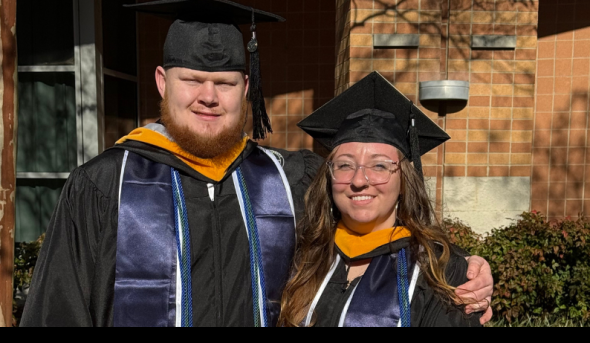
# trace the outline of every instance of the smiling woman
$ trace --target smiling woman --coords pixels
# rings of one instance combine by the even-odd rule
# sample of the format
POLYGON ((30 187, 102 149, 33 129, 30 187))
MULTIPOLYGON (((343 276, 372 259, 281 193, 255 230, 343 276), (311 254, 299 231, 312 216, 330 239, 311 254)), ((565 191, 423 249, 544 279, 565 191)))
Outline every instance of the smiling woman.
POLYGON ((436 219, 425 187, 420 160, 421 156, 450 138, 379 74, 374 73, 310 116, 299 125, 333 152, 306 194, 306 213, 299 228, 299 246, 296 251, 294 277, 288 284, 284 293, 280 324, 284 326, 351 327, 480 326, 480 315, 464 315, 465 305, 477 303, 476 299, 460 299, 454 291, 467 281, 467 262, 451 245, 436 219))

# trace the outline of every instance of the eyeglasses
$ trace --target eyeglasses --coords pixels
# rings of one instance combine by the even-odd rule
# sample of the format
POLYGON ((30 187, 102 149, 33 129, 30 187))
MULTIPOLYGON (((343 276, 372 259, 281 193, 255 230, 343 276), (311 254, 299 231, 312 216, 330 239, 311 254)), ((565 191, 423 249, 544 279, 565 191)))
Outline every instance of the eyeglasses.
POLYGON ((334 183, 339 184, 351 184, 359 169, 362 169, 364 176, 368 183, 372 186, 389 183, 391 175, 399 170, 400 162, 388 161, 383 161, 373 162, 368 165, 357 165, 356 163, 348 161, 333 161, 328 163, 329 169, 334 183))

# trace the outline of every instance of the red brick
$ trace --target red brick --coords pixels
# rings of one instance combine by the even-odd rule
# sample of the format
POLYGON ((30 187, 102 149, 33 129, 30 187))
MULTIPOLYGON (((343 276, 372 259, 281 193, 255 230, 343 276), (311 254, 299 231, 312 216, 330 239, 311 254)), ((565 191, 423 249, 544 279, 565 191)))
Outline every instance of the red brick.
POLYGON ((515 74, 514 79, 514 83, 517 84, 535 84, 535 75, 533 74, 515 74))
POLYGON ((569 146, 572 147, 582 147, 586 146, 587 136, 587 131, 583 130, 571 130, 570 133, 569 142, 569 146))
POLYGON ((574 59, 573 64, 573 75, 580 76, 585 76, 590 74, 590 59, 586 58, 587 59, 574 59))
POLYGON ((449 73, 449 79, 453 80, 462 81, 470 81, 470 73, 468 72, 457 72, 453 73, 449 73))
POLYGON ((470 97, 469 104, 472 107, 486 107, 490 106, 490 97, 482 96, 472 96, 474 97, 470 97))
POLYGON ((475 119, 470 119, 468 125, 469 129, 474 130, 486 130, 490 128, 490 122, 489 120, 475 119))
POLYGON ((471 54, 471 59, 474 60, 489 60, 493 59, 493 51, 483 50, 473 50, 471 54))
POLYGON ((445 166, 445 170, 444 173, 446 177, 462 177, 466 176, 466 174, 465 167, 459 166, 445 166))
POLYGON ((493 75, 493 84, 513 84, 514 82, 514 78, 513 74, 495 73, 493 75))
MULTIPOLYGON (((560 76, 571 76, 572 74, 572 61, 567 59, 565 60, 556 60, 555 63, 555 75, 560 76)), ((585 75, 583 74, 575 73, 577 74, 575 75, 585 75)))
POLYGON ((513 105, 513 98, 511 97, 493 97, 492 100, 492 107, 512 107, 513 105))
MULTIPOLYGON (((422 59, 437 59, 441 57, 441 51, 443 50, 436 48, 420 48, 419 51, 419 57, 422 59)), ((451 54, 453 49, 452 50, 451 48, 451 54)))
POLYGON ((469 24, 451 24, 449 28, 449 33, 452 35, 470 35, 471 33, 471 25, 469 24))
POLYGON ((449 153, 464 153, 467 151, 466 144, 465 142, 447 142, 445 145, 445 151, 449 153))
POLYGON ((492 153, 509 153, 511 148, 510 143, 498 142, 493 142, 495 143, 490 143, 489 148, 489 152, 492 153))
POLYGON ((541 59, 547 59, 547 58, 551 59, 555 58, 555 42, 539 42, 538 45, 538 57, 541 59))
POLYGON ((488 35, 493 34, 494 30, 493 24, 473 24, 473 34, 476 35, 488 35))
POLYGON ((504 166, 497 167, 499 166, 495 166, 493 167, 489 167, 489 176, 492 177, 509 177, 510 175, 510 169, 508 166, 502 167, 504 166))
POLYGON ((515 51, 494 51, 494 57, 493 55, 494 60, 514 60, 515 58, 515 51))
POLYGON ((552 78, 539 78, 537 81, 537 94, 542 95, 546 95, 553 94, 555 80, 552 78))
POLYGON ((545 130, 553 128, 552 127, 552 117, 551 113, 537 113, 535 124, 537 130, 542 129, 540 130, 545 130))
POLYGON ((564 95, 556 94, 554 97, 554 109, 552 109, 556 112, 563 112, 570 111, 571 107, 571 95, 568 94, 564 95))
POLYGON ((467 176, 470 177, 487 177, 487 167, 474 167, 468 166, 467 176))
POLYGON ((537 50, 535 49, 518 49, 516 52, 516 59, 519 60, 536 60, 537 56, 537 50))
POLYGON ((446 128, 449 129, 466 129, 467 127, 467 120, 463 119, 447 119, 446 122, 446 128))
POLYGON ((514 100, 514 104, 513 106, 517 108, 532 107, 534 107, 535 98, 533 97, 515 97, 514 100))
POLYGON ((548 165, 550 162, 550 155, 551 151, 550 148, 536 148, 534 149, 533 150, 533 164, 536 165, 548 165))
POLYGON ((530 177, 532 168, 531 166, 512 166, 510 169, 510 176, 513 177, 530 177))
POLYGON ((547 183, 533 183, 532 186, 532 199, 547 199, 549 195, 549 184, 547 183))
POLYGON ((495 130, 509 130, 511 129, 512 121, 510 120, 491 120, 490 125, 490 129, 495 130))
POLYGON ((566 216, 572 218, 578 218, 579 215, 583 213, 583 206, 582 193, 584 192, 580 192, 579 197, 577 200, 566 200, 566 216))
POLYGON ((471 153, 486 153, 490 152, 488 143, 471 142, 468 146, 468 152, 471 153))
POLYGON ((549 195, 550 199, 557 200, 565 199, 566 193, 566 183, 564 182, 551 182, 549 186, 549 195))
POLYGON ((586 129, 587 127, 588 114, 587 113, 583 113, 574 112, 571 116, 571 128, 574 129, 586 129))
POLYGON ((531 153, 532 151, 532 144, 530 143, 513 143, 511 149, 513 153, 531 153))
POLYGON ((553 97, 551 96, 539 96, 537 99, 537 111, 540 112, 549 112, 549 113, 553 112, 553 97))
POLYGON ((563 166, 567 164, 567 148, 552 148, 551 151, 551 165, 554 166, 563 166))
POLYGON ((570 165, 583 164, 587 161, 585 161, 586 155, 586 148, 580 148, 582 147, 576 148, 573 147, 569 149, 567 160, 570 165))
POLYGON ((540 199, 538 200, 533 200, 532 203, 531 209, 535 211, 541 212, 541 213, 545 214, 547 213, 548 201, 547 199, 540 199))
POLYGON ((470 49, 469 49, 450 48, 449 51, 449 58, 452 59, 457 59, 464 60, 469 58, 471 51, 470 49))
POLYGON ((555 113, 553 114, 552 127, 554 130, 568 130, 570 127, 570 118, 571 116, 569 112, 566 112, 562 113, 555 113))
POLYGON ((396 57, 396 50, 394 49, 374 49, 373 52, 373 58, 376 59, 395 59, 396 57))
POLYGON ((406 82, 408 83, 417 82, 418 78, 418 76, 416 72, 397 72, 399 73, 395 73, 395 81, 398 82, 406 82))
POLYGON ((532 177, 533 175, 533 182, 548 182, 549 180, 549 166, 538 166, 534 165, 533 168, 532 177))
POLYGON ((572 82, 572 78, 570 77, 559 77, 555 79, 555 93, 558 94, 571 94, 572 82))
POLYGON ((533 25, 518 25, 517 30, 517 36, 537 36, 537 26, 533 25))
POLYGON ((555 61, 551 60, 539 60, 538 63, 538 75, 539 77, 548 76, 553 76, 555 75, 554 71, 555 67, 555 61))
MULTIPOLYGON (((551 145, 553 147, 566 147, 568 146, 570 130, 552 130, 552 134, 551 145)), ((565 162, 566 153, 564 150, 564 153, 557 157, 559 160, 565 162)))
POLYGON ((534 141, 535 147, 550 147, 551 145, 551 131, 549 130, 538 130, 534 131, 534 141))
POLYGON ((558 41, 556 47, 556 57, 562 59, 571 59, 573 55, 573 42, 571 41, 558 41))
POLYGON ((586 58, 590 57, 590 41, 577 41, 575 42, 574 51, 574 57, 577 58, 586 58))
POLYGON ((488 84, 492 82, 492 74, 490 73, 473 73, 471 79, 472 83, 481 83, 488 84))

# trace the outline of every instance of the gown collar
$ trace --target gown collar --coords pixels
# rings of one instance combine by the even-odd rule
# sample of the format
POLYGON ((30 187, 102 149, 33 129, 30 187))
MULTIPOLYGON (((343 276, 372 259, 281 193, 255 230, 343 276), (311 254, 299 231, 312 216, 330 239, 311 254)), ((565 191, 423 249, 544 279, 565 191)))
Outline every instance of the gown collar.
POLYGON ((403 248, 409 246, 411 234, 407 228, 402 226, 398 226, 388 229, 379 231, 365 235, 360 235, 347 228, 341 221, 337 229, 335 239, 337 250, 342 257, 347 261, 358 261, 396 252, 403 248))

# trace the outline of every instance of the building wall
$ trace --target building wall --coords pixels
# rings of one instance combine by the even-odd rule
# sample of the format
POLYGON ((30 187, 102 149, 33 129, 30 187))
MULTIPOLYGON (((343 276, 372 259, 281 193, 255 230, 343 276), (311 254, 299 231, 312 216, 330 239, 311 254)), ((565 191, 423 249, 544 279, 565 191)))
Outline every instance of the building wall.
POLYGON ((590 3, 586 0, 542 0, 540 8, 537 97, 534 132, 532 205, 533 209, 546 213, 553 218, 576 217, 582 212, 590 215, 590 150, 588 146, 588 122, 590 80, 590 3))
MULTIPOLYGON (((263 85, 268 111, 271 117, 274 134, 261 144, 292 150, 313 149, 313 140, 297 127, 297 123, 334 96, 335 84, 334 77, 335 59, 335 5, 333 0, 239 0, 240 3, 278 14, 286 18, 287 22, 283 23, 258 25, 258 38, 260 47, 263 85)), ((159 105, 160 97, 155 86, 154 77, 155 68, 162 63, 162 50, 170 22, 150 15, 141 14, 139 20, 139 42, 141 118, 144 125, 159 118, 159 105)), ((250 40, 249 25, 242 28, 246 42, 250 40)))
MULTIPOLYGON (((275 133, 265 144, 288 149, 312 148, 313 142, 296 127, 297 123, 331 98, 373 71, 378 71, 418 105, 428 115, 451 135, 452 140, 423 157, 429 190, 440 216, 461 218, 480 232, 509 224, 523 211, 538 210, 556 219, 590 212, 590 187, 585 186, 590 179, 590 152, 588 146, 590 75, 590 4, 585 0, 451 0, 291 0, 282 1, 243 0, 242 2, 283 15, 289 20, 285 24, 260 25, 259 36, 262 51, 264 87, 275 133), (467 104, 453 104, 445 111, 433 104, 419 103, 419 82, 444 79, 470 81, 470 98, 467 104), (375 49, 372 42, 373 34, 419 34, 420 47, 411 49, 375 49), (473 50, 470 43, 472 35, 510 35, 518 37, 515 50, 473 50)), ((169 22, 142 15, 139 22, 141 113, 144 122, 157 119, 159 98, 153 80, 154 68, 161 63, 161 50, 169 22)))
POLYGON ((340 5, 339 11, 349 10, 348 15, 341 14, 350 25, 338 24, 341 37, 348 37, 342 45, 347 49, 337 63, 342 67, 337 70, 337 83, 342 91, 373 71, 378 71, 411 99, 418 102, 423 111, 448 132, 452 138, 450 142, 423 157, 425 171, 438 212, 446 216, 462 218, 481 231, 488 230, 491 222, 495 226, 506 225, 521 212, 530 209, 530 199, 534 119, 537 42, 538 1, 448 0, 350 0, 340 5), (470 98, 466 106, 450 106, 444 117, 440 108, 419 102, 419 82, 445 79, 467 81, 471 83, 470 98), (513 50, 471 50, 471 35, 517 35, 517 48, 513 50), (393 49, 377 49, 373 47, 373 34, 420 34, 419 48, 393 49), (506 198, 514 200, 508 204, 506 198))

